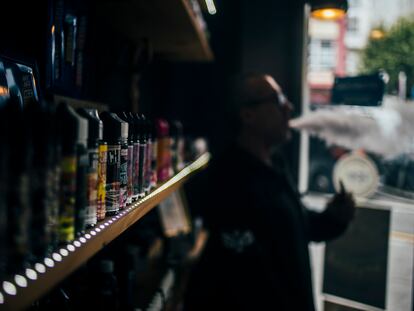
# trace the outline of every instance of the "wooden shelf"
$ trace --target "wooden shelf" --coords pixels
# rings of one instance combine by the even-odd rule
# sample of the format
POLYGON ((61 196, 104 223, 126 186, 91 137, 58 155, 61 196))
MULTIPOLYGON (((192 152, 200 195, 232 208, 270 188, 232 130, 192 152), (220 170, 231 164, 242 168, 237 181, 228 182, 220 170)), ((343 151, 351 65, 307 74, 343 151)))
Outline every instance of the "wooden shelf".
POLYGON ((97 14, 108 25, 112 26, 118 31, 134 42, 140 43, 144 39, 148 39, 152 47, 154 52, 159 58, 177 61, 213 61, 213 55, 209 45, 206 33, 197 19, 187 0, 125 0, 121 1, 115 0, 107 0, 103 1, 98 1, 97 14))
POLYGON ((94 255, 128 228, 135 223, 170 194, 176 190, 191 176, 202 169, 207 165, 210 158, 210 153, 205 153, 196 160, 167 181, 159 186, 149 194, 142 199, 130 205, 116 216, 108 217, 104 220, 100 222, 92 229, 71 243, 61 248, 52 254, 51 258, 46 258, 25 271, 25 275, 14 276, 11 280, 5 281, 1 284, 0 293, 0 310, 21 310, 28 307, 33 302, 40 298, 94 255))

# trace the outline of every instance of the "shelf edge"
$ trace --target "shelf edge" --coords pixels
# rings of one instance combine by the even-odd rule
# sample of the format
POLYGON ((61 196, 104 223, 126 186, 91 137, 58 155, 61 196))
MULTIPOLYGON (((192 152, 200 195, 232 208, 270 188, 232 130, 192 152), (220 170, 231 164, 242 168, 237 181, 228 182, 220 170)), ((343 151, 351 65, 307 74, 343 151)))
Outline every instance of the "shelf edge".
POLYGON ((206 167, 210 159, 210 154, 207 152, 202 155, 175 175, 159 186, 146 196, 138 201, 128 206, 117 215, 111 217, 107 217, 87 232, 70 243, 61 247, 52 254, 51 258, 46 258, 41 262, 37 263, 30 268, 25 270, 25 275, 19 274, 20 284, 22 284, 22 276, 26 281, 26 286, 22 287, 16 279, 16 275, 10 279, 2 282, 0 290, 0 310, 22 310, 28 307, 35 301, 47 293, 60 282, 68 276, 104 247, 143 217, 154 207, 182 185, 185 181, 198 171, 206 167), (30 279, 29 275, 36 276, 36 279, 30 279))

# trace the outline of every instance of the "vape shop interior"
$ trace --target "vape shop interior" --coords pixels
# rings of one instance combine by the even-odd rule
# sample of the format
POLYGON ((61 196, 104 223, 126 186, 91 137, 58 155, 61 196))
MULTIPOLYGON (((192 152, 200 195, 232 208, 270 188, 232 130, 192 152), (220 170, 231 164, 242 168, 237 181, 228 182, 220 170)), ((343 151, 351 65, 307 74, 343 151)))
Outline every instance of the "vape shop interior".
POLYGON ((152 311, 253 310, 358 311, 367 310, 414 311, 414 140, 414 0, 400 1, 377 0, 163 0, 58 0, 34 1, 8 0, 1 4, 0 77, 0 310, 145 310, 152 311))

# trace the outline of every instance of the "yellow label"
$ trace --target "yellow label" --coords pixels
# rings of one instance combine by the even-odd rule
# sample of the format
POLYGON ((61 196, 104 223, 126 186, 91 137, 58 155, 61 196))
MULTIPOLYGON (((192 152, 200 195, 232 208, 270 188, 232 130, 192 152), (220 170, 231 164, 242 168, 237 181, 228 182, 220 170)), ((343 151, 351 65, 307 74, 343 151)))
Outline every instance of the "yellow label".
POLYGON ((108 145, 99 145, 98 156, 98 167, 97 172, 98 170, 97 191, 97 217, 99 221, 105 218, 106 208, 105 204, 106 190, 106 181, 107 171, 106 173, 107 165, 107 159, 108 145))

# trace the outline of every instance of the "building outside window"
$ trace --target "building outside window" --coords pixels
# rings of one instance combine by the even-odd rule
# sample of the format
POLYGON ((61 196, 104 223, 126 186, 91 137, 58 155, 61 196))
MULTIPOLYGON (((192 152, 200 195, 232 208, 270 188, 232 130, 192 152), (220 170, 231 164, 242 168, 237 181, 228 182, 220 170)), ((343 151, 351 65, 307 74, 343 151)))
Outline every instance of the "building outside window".
POLYGON ((359 28, 359 19, 356 17, 349 17, 347 20, 347 29, 348 33, 351 32, 356 33, 354 32, 358 32, 359 28))
POLYGON ((313 70, 334 70, 336 63, 336 45, 333 40, 321 39, 316 39, 311 41, 310 48, 310 68, 313 70))
MULTIPOLYGON (((414 310, 414 215, 414 155, 403 153, 392 160, 363 150, 353 150, 332 144, 328 145, 324 140, 304 134, 302 147, 307 154, 301 158, 300 187, 306 205, 317 209, 324 205, 320 204, 336 191, 334 180, 335 167, 339 167, 340 159, 350 159, 352 155, 358 160, 366 160, 376 168, 378 181, 374 194, 359 198, 359 223, 350 230, 351 235, 334 247, 316 244, 311 246, 317 311, 350 310, 389 310, 410 311, 414 310), (374 231, 372 243, 364 241, 374 231), (348 272, 339 275, 345 265, 348 272), (361 279, 357 280, 357 275, 361 275, 361 279), (343 288, 332 288, 337 285, 343 288), (366 251, 372 246, 372 251, 366 251), (332 274, 334 270, 339 274, 332 274)), ((382 24, 387 30, 399 17, 414 14, 414 0, 348 0, 349 8, 346 20, 325 22, 311 19, 309 24, 308 73, 309 100, 306 104, 309 111, 322 110, 333 111, 338 103, 332 104, 332 89, 337 78, 345 78, 360 75, 361 52, 365 47, 372 29, 382 24)), ((374 115, 377 107, 360 107, 349 105, 349 109, 357 109, 369 116, 374 115)), ((345 176, 352 175, 361 180, 369 175, 365 175, 358 170, 345 172, 345 176)), ((391 97, 385 94, 380 106, 391 97)))

